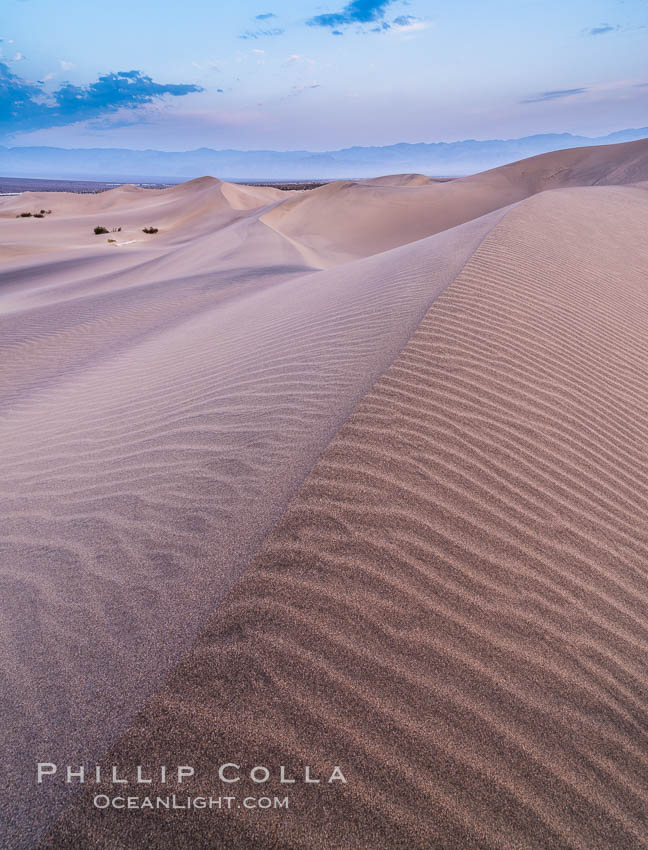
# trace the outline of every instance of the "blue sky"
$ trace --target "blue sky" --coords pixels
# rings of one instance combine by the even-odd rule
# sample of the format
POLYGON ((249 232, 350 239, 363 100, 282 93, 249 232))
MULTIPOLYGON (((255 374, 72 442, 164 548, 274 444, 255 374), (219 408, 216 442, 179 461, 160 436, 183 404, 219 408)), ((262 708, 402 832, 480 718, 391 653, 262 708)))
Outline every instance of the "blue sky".
POLYGON ((182 150, 200 147, 255 149, 330 149, 355 145, 512 137, 542 132, 570 132, 592 135, 648 124, 648 3, 643 0, 524 0, 440 2, 417 0, 318 0, 312 3, 281 0, 220 4, 203 0, 112 0, 104 5, 78 0, 3 0, 0 51, 0 144, 47 144, 71 147, 122 147, 182 150))

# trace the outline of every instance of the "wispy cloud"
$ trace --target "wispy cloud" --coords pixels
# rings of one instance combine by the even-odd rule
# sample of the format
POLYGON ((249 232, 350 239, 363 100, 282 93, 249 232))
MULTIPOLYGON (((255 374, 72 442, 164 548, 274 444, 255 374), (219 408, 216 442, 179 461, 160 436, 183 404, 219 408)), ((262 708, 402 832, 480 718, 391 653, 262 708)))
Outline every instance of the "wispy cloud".
POLYGON ((196 61, 191 62, 192 66, 202 71, 222 72, 221 61, 216 61, 209 60, 203 63, 196 61))
POLYGON ((427 29, 432 25, 432 21, 428 21, 409 15, 402 15, 395 18, 389 27, 389 29, 398 33, 411 33, 423 31, 427 29))
POLYGON ((544 92, 524 100, 520 101, 520 103, 536 103, 564 98, 584 93, 589 90, 586 88, 573 88, 575 89, 556 90, 544 92))
POLYGON ((304 56, 300 54, 293 54, 288 57, 284 65, 292 65, 296 63, 304 63, 305 65, 314 66, 316 63, 314 59, 304 56))
POLYGON ((344 33, 343 28, 353 24, 360 25, 355 31, 359 33, 383 33, 388 32, 406 34, 425 30, 431 26, 431 22, 414 16, 405 14, 399 15, 390 21, 384 19, 388 8, 395 0, 354 0, 344 7, 341 12, 320 14, 305 21, 309 26, 330 28, 333 35, 341 37, 344 33), (375 24, 368 29, 363 28, 361 24, 375 24))
POLYGON ((5 63, 0 63, 0 132, 5 134, 66 125, 115 113, 122 109, 134 110, 168 95, 181 96, 194 92, 203 91, 201 87, 191 84, 159 84, 137 70, 123 71, 100 76, 97 81, 86 86, 77 86, 66 82, 48 96, 42 84, 28 81, 13 73, 5 63))
POLYGON ((336 30, 339 35, 339 27, 345 26, 356 23, 369 23, 382 20, 388 7, 395 0, 351 0, 340 12, 320 14, 305 21, 309 26, 318 27, 326 27, 336 30))
POLYGON ((607 23, 603 23, 599 25, 589 28, 584 31, 587 35, 592 36, 596 36, 601 35, 620 30, 620 25, 612 25, 607 23))
POLYGON ((318 81, 314 80, 308 83, 293 86, 288 94, 279 99, 283 101, 289 98, 295 97, 303 94, 309 90, 320 88, 321 85, 318 81))
POLYGON ((280 28, 272 28, 274 29, 265 30, 247 31, 238 37, 241 39, 247 40, 252 39, 257 39, 265 37, 271 37, 283 35, 284 30, 280 28))
POLYGON ((258 14, 255 17, 256 20, 260 20, 260 21, 272 19, 277 17, 278 16, 274 13, 271 12, 258 14))

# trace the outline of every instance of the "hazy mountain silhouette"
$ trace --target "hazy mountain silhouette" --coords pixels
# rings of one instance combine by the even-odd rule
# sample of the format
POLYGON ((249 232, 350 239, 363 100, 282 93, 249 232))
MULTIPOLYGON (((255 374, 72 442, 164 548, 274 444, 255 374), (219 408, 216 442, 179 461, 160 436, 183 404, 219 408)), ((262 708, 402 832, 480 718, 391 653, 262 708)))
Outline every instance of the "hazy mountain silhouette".
POLYGON ((603 137, 593 138, 569 134, 542 134, 507 140, 472 140, 416 144, 402 143, 379 147, 352 147, 328 152, 262 150, 252 151, 200 149, 182 152, 117 148, 69 149, 50 147, 0 147, 0 174, 5 176, 79 179, 150 180, 185 180, 208 173, 225 179, 302 179, 366 177, 389 173, 420 172, 435 176, 452 176, 473 173, 537 154, 560 149, 630 141, 648 137, 648 127, 618 131, 603 137))

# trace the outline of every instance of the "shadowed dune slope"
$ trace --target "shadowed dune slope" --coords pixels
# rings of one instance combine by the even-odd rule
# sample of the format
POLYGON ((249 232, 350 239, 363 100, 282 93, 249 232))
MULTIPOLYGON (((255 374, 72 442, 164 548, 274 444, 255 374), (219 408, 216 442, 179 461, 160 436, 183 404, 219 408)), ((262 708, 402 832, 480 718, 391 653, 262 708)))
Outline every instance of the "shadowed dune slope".
POLYGON ((262 215, 261 220, 308 250, 325 266, 400 245, 456 225, 544 190, 572 186, 630 183, 648 179, 648 139, 628 143, 551 152, 465 178, 448 181, 433 181, 418 175, 405 175, 358 182, 346 181, 331 183, 307 193, 296 194, 262 215))
POLYGON ((232 271, 216 275, 176 278, 138 286, 137 276, 111 277, 88 294, 85 281, 67 293, 62 279, 49 294, 39 289, 33 309, 16 309, 3 325, 0 385, 5 389, 0 422, 0 496, 3 616, 0 622, 1 740, 5 760, 0 783, 22 790, 2 798, 0 809, 8 834, 0 835, 0 846, 22 848, 46 824, 66 787, 37 788, 32 778, 36 760, 94 759, 123 731, 159 678, 188 648, 209 615, 251 558, 333 434, 403 347, 436 297, 454 278, 502 212, 444 233, 334 270, 288 277, 264 286, 260 258, 238 287, 232 271))
MULTIPOLYGON (((490 233, 451 287, 436 301, 405 348, 336 434, 253 562, 203 632, 195 646, 106 758, 106 764, 194 764, 201 780, 182 788, 188 793, 213 793, 219 787, 213 768, 224 761, 312 768, 319 775, 340 764, 349 784, 291 785, 289 812, 94 813, 87 795, 70 808, 43 848, 169 847, 188 848, 393 848, 595 850, 648 848, 648 666, 648 526, 648 243, 648 192, 640 187, 568 189, 540 195, 515 207, 490 233)), ((289 793, 275 781, 263 787, 263 794, 289 793)), ((169 793, 155 783, 147 792, 169 793)))

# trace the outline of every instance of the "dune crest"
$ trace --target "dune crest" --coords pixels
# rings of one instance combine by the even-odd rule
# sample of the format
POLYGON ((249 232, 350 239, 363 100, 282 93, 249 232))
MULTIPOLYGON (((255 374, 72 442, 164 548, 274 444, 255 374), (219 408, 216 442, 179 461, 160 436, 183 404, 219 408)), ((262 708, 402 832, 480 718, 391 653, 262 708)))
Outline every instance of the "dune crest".
POLYGON ((362 182, 372 185, 397 186, 403 186, 416 187, 444 181, 421 174, 413 173, 387 175, 363 180, 362 182))

